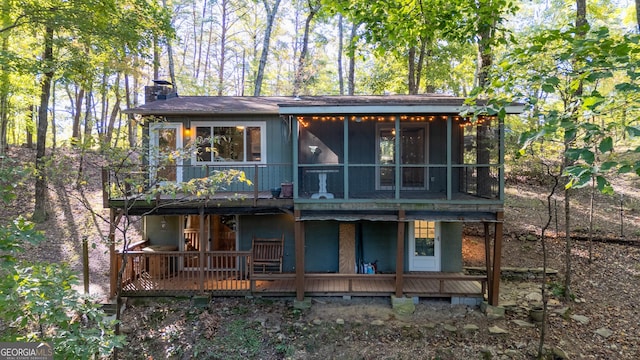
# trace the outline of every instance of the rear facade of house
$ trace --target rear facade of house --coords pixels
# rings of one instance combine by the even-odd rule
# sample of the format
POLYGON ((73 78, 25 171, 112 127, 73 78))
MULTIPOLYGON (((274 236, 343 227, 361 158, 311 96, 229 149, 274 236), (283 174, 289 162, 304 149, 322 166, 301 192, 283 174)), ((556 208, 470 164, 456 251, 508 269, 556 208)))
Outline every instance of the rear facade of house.
MULTIPOLYGON (((114 229, 124 216, 142 216, 144 237, 126 247, 112 246, 112 294, 121 283, 123 295, 162 295, 200 293, 219 295, 295 295, 300 301, 306 296, 377 296, 450 297, 456 301, 485 298, 497 304, 501 249, 503 208, 503 123, 495 117, 480 117, 476 122, 459 116, 464 101, 460 98, 433 95, 393 96, 246 97, 178 97, 167 86, 148 86, 146 104, 128 111, 141 115, 147 146, 138 163, 126 168, 104 169, 105 204, 111 211, 114 229), (465 274, 462 259, 463 226, 470 223, 484 224, 486 248, 486 275, 465 274), (185 193, 180 185, 235 170, 247 179, 214 185, 214 191, 185 193), (121 277, 116 276, 124 261, 126 267, 121 277)), ((515 106, 507 112, 519 112, 515 106)))

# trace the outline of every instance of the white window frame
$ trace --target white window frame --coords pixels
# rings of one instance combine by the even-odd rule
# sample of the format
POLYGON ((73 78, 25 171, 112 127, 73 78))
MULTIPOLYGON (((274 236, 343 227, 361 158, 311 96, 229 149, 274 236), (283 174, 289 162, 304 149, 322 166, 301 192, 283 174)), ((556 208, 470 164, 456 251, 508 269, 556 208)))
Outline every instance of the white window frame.
MULTIPOLYGON (((196 121, 191 121, 190 126, 193 138, 195 141, 197 132, 197 127, 210 127, 214 133, 213 128, 220 127, 243 127, 246 129, 248 127, 256 127, 260 128, 260 137, 261 161, 247 161, 247 154, 246 147, 243 152, 245 158, 241 161, 198 161, 197 154, 194 154, 191 159, 192 163, 198 165, 227 165, 250 164, 267 164, 266 123, 265 121, 196 121)), ((243 146, 246 146, 246 137, 248 132, 244 131, 243 138, 243 146)))

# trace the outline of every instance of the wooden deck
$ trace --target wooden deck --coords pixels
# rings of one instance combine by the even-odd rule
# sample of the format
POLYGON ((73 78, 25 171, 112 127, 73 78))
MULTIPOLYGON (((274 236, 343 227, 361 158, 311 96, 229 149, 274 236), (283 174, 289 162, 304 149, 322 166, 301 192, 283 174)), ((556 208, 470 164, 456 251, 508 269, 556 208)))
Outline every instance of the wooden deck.
MULTIPOLYGON (((395 274, 366 275, 351 275, 346 277, 339 274, 311 274, 305 274, 305 295, 310 296, 389 296, 395 293, 395 274)), ((209 292, 214 296, 294 296, 296 291, 295 286, 295 274, 265 274, 255 275, 253 280, 249 279, 244 280, 226 276, 220 271, 207 271, 204 275, 203 287, 205 292, 209 292)), ((404 294, 408 296, 429 297, 483 297, 485 292, 484 279, 475 276, 441 273, 430 273, 423 275, 405 275, 404 286, 404 294), (462 280, 463 276, 469 280, 462 280)), ((188 295, 203 292, 200 285, 199 271, 182 271, 172 276, 156 279, 146 273, 123 286, 123 296, 188 295)))

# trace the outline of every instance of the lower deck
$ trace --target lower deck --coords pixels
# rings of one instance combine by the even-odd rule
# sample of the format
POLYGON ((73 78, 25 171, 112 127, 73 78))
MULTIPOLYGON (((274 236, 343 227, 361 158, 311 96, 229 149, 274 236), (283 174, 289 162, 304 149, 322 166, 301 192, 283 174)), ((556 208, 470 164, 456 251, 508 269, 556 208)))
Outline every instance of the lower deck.
MULTIPOLYGON (((122 295, 128 296, 190 295, 205 292, 217 296, 296 296, 296 277, 293 273, 277 274, 255 274, 247 276, 234 270, 210 270, 202 272, 197 270, 182 270, 166 276, 157 277, 146 271, 123 283, 122 295)), ((373 275, 355 274, 323 274, 309 273, 304 275, 304 291, 307 296, 385 296, 396 294, 396 274, 377 274, 373 275)), ((484 297, 486 289, 486 277, 449 273, 417 273, 415 274, 403 274, 403 294, 407 296, 428 297, 484 297)))

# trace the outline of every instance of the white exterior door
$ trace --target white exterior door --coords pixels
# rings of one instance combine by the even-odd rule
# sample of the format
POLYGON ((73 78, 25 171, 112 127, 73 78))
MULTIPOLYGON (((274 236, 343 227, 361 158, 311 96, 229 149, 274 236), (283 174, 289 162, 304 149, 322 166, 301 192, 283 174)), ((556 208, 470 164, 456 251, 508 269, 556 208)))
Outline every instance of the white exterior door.
POLYGON ((420 220, 410 223, 409 234, 409 271, 428 271, 437 272, 441 271, 440 256, 440 228, 439 223, 435 222, 420 220))

